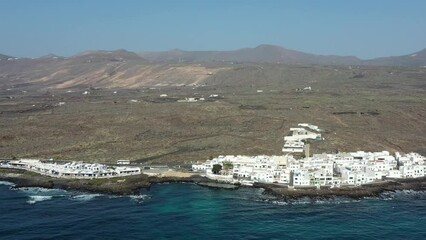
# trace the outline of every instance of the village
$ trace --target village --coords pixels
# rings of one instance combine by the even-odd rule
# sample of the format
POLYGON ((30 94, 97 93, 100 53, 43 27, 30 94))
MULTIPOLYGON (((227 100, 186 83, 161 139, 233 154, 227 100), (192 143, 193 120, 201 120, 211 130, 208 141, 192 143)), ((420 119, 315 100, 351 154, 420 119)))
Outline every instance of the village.
MULTIPOLYGON (((426 158, 416 153, 403 154, 398 152, 391 154, 387 151, 375 152, 366 152, 362 151, 314 154, 310 154, 310 145, 318 141, 323 141, 322 130, 317 126, 306 123, 300 123, 296 128, 290 128, 291 135, 284 137, 284 144, 282 149, 283 155, 270 156, 262 155, 255 156, 229 155, 212 158, 201 164, 192 164, 192 173, 186 173, 191 175, 197 173, 210 179, 221 182, 251 186, 255 183, 272 183, 295 188, 312 187, 323 187, 358 186, 383 181, 387 179, 399 179, 424 177, 426 170, 426 158)), ((145 174, 152 176, 164 176, 176 173, 170 168, 156 168, 144 167, 143 173, 141 167, 131 166, 129 160, 118 160, 116 165, 108 165, 97 163, 71 162, 55 162, 50 160, 26 159, 0 161, 1 168, 21 169, 57 178, 83 179, 106 178, 145 174)), ((180 177, 184 172, 178 172, 180 177)))
MULTIPOLYGON (((0 167, 4 168, 21 169, 53 177, 62 178, 87 179, 100 178, 109 178, 114 177, 136 175, 141 174, 141 167, 121 166, 108 166, 103 164, 95 163, 73 162, 69 162, 64 164, 34 159, 19 159, 21 160, 4 161, 0 162, 0 167)), ((128 163, 120 159, 117 163, 122 165, 128 163)))
POLYGON ((223 182, 245 185, 252 185, 257 182, 262 183, 273 183, 296 188, 325 186, 329 187, 356 186, 382 181, 386 179, 417 178, 425 176, 426 166, 426 158, 416 153, 402 154, 396 151, 392 156, 388 151, 374 152, 363 152, 365 151, 314 154, 311 156, 309 149, 310 143, 323 140, 321 134, 322 130, 317 126, 301 122, 296 128, 290 128, 291 135, 283 137, 285 141, 282 151, 284 155, 278 156, 247 156, 235 155, 220 156, 207 160, 204 164, 192 164, 193 171, 201 172, 211 179, 223 182))

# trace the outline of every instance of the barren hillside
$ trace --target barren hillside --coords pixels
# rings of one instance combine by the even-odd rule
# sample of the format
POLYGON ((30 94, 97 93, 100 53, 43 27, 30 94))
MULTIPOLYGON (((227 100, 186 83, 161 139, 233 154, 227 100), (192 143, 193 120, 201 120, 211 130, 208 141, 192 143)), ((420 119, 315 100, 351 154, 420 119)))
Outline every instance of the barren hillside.
POLYGON ((133 53, 120 50, 112 52, 103 51, 89 52, 77 55, 70 58, 62 58, 55 56, 46 56, 35 59, 16 59, 0 62, 0 86, 7 88, 25 87, 32 88, 51 89, 81 87, 114 88, 132 88, 144 86, 170 86, 193 85, 199 83, 209 76, 223 69, 221 68, 210 68, 196 64, 160 63, 150 63, 133 53))

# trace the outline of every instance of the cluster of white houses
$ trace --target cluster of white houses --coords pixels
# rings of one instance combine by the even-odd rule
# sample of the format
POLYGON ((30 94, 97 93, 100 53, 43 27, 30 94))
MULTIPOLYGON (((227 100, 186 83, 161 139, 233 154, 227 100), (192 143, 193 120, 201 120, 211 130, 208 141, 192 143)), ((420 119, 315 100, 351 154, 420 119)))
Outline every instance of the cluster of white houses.
POLYGON ((218 180, 222 180, 231 182, 250 183, 256 182, 275 183, 279 183, 294 186, 330 186, 351 185, 358 185, 381 181, 384 177, 389 178, 411 178, 424 177, 426 169, 426 158, 416 153, 403 154, 395 153, 395 155, 390 155, 388 151, 376 152, 367 152, 360 151, 355 152, 332 154, 315 154, 311 157, 307 157, 302 159, 295 159, 292 155, 276 156, 237 156, 231 155, 218 157, 207 161, 203 164, 197 164, 191 165, 194 171, 206 172, 207 177, 218 180), (213 174, 212 170, 215 163, 222 166, 231 164, 233 168, 227 169, 222 168, 221 174, 213 174))
POLYGON ((125 176, 141 174, 141 170, 139 167, 121 166, 109 166, 102 164, 94 163, 72 162, 62 164, 43 161, 32 159, 19 159, 21 160, 5 161, 0 163, 0 167, 9 168, 22 169, 54 177, 69 178, 85 178, 89 179, 96 178, 105 178, 121 176, 125 176))
POLYGON ((305 146, 305 141, 310 140, 322 140, 321 134, 320 133, 322 130, 317 126, 305 123, 300 123, 297 128, 290 128, 291 134, 290 136, 285 136, 284 139, 285 142, 282 151, 285 153, 302 153, 307 149, 305 148, 309 148, 309 144, 305 146))
MULTIPOLYGON (((425 176, 426 166, 426 158, 416 153, 401 154, 397 152, 393 155, 386 151, 378 152, 366 152, 362 151, 332 154, 316 154, 299 159, 297 159, 291 154, 283 149, 288 154, 281 156, 233 156, 235 155, 221 156, 208 160, 202 164, 197 164, 191 165, 194 171, 205 172, 207 177, 218 180, 249 185, 255 182, 276 183, 297 187, 328 186, 334 187, 345 186, 355 186, 374 182, 381 181, 385 178, 416 178, 425 176), (212 174, 213 167, 218 164, 223 168, 219 174, 212 174)), ((310 139, 321 139, 320 135, 312 136, 308 133, 303 135, 313 137, 310 139)), ((301 132, 300 129, 291 131, 301 132)), ((294 136, 299 136, 299 132, 294 136)))

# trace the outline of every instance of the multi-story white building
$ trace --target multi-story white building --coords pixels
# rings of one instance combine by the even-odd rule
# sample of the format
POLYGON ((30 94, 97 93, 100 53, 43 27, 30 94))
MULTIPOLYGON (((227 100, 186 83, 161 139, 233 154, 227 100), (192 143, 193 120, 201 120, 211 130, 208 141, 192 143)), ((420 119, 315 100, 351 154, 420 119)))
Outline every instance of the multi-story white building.
POLYGON ((304 142, 300 141, 286 141, 283 147, 282 152, 287 153, 302 153, 304 150, 304 142))
POLYGON ((424 170, 424 166, 420 165, 409 165, 407 166, 401 166, 400 169, 401 177, 404 178, 414 178, 423 177, 425 174, 424 170))

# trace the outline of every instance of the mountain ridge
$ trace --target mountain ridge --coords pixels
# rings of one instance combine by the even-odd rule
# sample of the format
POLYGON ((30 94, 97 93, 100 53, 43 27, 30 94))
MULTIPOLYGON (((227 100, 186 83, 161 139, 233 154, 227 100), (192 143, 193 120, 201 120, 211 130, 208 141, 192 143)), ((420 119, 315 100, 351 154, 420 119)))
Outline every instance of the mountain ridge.
MULTIPOLYGON (((426 66, 426 48, 416 52, 404 55, 383 57, 363 60, 355 56, 325 55, 308 53, 270 44, 262 44, 252 48, 242 48, 234 50, 216 51, 188 51, 180 49, 173 49, 166 51, 136 52, 128 51, 124 49, 112 50, 94 50, 84 51, 68 57, 62 57, 54 54, 50 54, 34 59, 81 59, 84 61, 138 61, 163 62, 187 62, 191 63, 204 62, 231 62, 264 63, 273 63, 305 65, 362 65, 385 66, 426 66)), ((12 59, 16 60, 15 58, 4 54, 0 54, 0 59, 5 60, 12 59)), ((30 58, 20 58, 24 60, 30 58)))
POLYGON ((0 60, 7 60, 11 58, 15 58, 13 57, 8 55, 0 54, 0 60))
POLYGON ((279 46, 267 44, 263 44, 253 48, 243 48, 235 50, 221 51, 187 51, 179 49, 173 49, 168 51, 150 52, 140 52, 139 56, 153 62, 207 62, 211 61, 230 62, 248 62, 271 63, 296 64, 327 65, 358 65, 411 66, 422 66, 426 65, 426 49, 413 53, 407 55, 383 57, 364 60, 354 56, 325 55, 308 53, 300 51, 289 49, 279 46))
MULTIPOLYGON (((0 61, 0 88, 8 89, 23 86, 38 88, 63 88, 78 87, 135 88, 145 86, 165 86, 228 85, 243 81, 249 84, 254 84, 257 80, 269 82, 280 82, 288 73, 289 69, 303 67, 319 68, 324 67, 332 69, 350 65, 370 67, 385 66, 426 66, 426 49, 407 55, 365 60, 361 60, 355 57, 348 56, 318 55, 300 52, 271 45, 261 45, 255 48, 246 48, 233 51, 211 51, 187 52, 177 49, 164 53, 147 54, 143 57, 133 52, 124 50, 106 51, 86 51, 67 58, 50 54, 39 58, 14 58, 4 55, 8 59, 0 61)), ((351 70, 352 74, 345 76, 350 78, 356 76, 365 77, 365 73, 351 70)))
POLYGON ((371 60, 365 60, 366 63, 372 65, 394 66, 426 66, 426 48, 424 49, 410 54, 399 56, 393 56, 376 58, 371 60))
POLYGON ((186 51, 179 49, 173 49, 169 51, 159 52, 143 52, 139 53, 140 56, 148 60, 156 62, 167 61, 199 62, 217 61, 228 62, 255 62, 272 63, 295 64, 316 64, 320 65, 329 64, 358 64, 360 60, 356 57, 352 56, 318 55, 303 52, 289 49, 278 46, 267 44, 263 44, 253 48, 243 48, 235 50, 225 51, 186 51))

